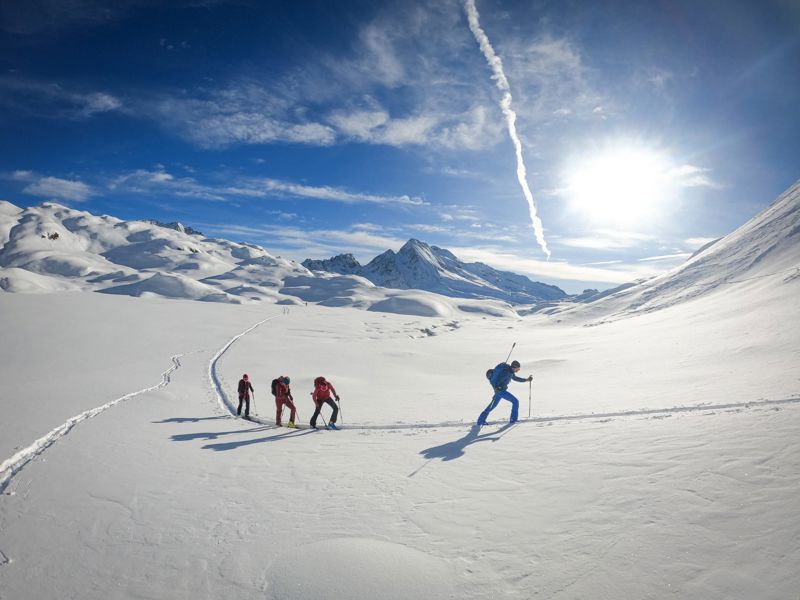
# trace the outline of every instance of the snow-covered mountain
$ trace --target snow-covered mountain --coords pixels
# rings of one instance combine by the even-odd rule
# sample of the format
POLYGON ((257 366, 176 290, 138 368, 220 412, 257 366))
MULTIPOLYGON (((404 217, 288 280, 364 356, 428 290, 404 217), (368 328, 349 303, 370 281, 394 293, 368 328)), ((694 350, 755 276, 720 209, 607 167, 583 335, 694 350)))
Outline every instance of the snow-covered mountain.
POLYGON ((360 275, 378 286, 401 289, 421 289, 452 297, 500 299, 512 303, 533 303, 560 299, 566 297, 566 293, 556 286, 535 282, 524 276, 495 269, 483 263, 463 263, 450 251, 411 238, 397 253, 389 249, 363 266, 350 254, 338 255, 326 260, 306 260, 301 264, 311 270, 360 275))
POLYGON ((69 291, 88 291, 131 296, 154 296, 236 304, 260 301, 288 304, 312 302, 327 306, 351 306, 367 310, 431 316, 447 316, 460 310, 498 315, 516 316, 511 307, 500 301, 485 303, 465 299, 451 300, 432 293, 416 290, 391 290, 379 288, 362 276, 312 272, 294 261, 274 256, 260 246, 207 237, 179 223, 165 224, 149 221, 124 221, 108 216, 98 216, 50 202, 22 209, 7 202, 0 202, 0 289, 7 292, 42 293, 69 291))
POLYGON ((203 233, 200 231, 188 226, 184 226, 182 223, 175 221, 167 223, 160 222, 156 220, 144 220, 144 222, 162 227, 164 227, 189 234, 203 237, 203 233))
POLYGON ((781 294, 800 285, 800 180, 780 196, 767 208, 732 233, 701 248, 684 263, 668 272, 647 280, 626 284, 587 298, 587 305, 565 304, 548 312, 578 313, 582 317, 592 312, 604 320, 613 319, 656 311, 715 293, 729 293, 742 294, 750 288, 763 288, 769 286, 773 295, 781 294))
POLYGON ((301 263, 308 269, 314 271, 324 271, 346 275, 359 273, 363 267, 351 253, 346 253, 335 256, 330 259, 318 260, 307 259, 301 263))
POLYGON ((129 296, 155 296, 237 304, 261 301, 286 304, 314 303, 336 307, 351 306, 365 310, 445 317, 461 311, 511 316, 527 312, 513 309, 509 304, 540 304, 532 310, 564 318, 591 319, 601 322, 654 311, 717 293, 745 294, 749 289, 769 287, 772 296, 783 296, 800 285, 800 181, 779 197, 771 206, 732 233, 698 251, 686 263, 658 277, 583 297, 567 297, 561 289, 478 263, 462 263, 451 252, 411 239, 396 253, 388 250, 363 266, 351 255, 344 254, 326 261, 304 261, 304 265, 272 255, 262 247, 206 237, 179 224, 175 226, 97 216, 50 202, 23 209, 0 200, 0 289, 6 292, 45 293, 82 290, 129 296))

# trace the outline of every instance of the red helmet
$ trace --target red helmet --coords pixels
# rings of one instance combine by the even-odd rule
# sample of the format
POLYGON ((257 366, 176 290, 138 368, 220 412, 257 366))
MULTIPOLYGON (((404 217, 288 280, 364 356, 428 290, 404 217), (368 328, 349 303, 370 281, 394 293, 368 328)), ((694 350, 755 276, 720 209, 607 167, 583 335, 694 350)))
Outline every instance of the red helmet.
POLYGON ((246 380, 248 379, 248 374, 244 373, 242 378, 246 380))

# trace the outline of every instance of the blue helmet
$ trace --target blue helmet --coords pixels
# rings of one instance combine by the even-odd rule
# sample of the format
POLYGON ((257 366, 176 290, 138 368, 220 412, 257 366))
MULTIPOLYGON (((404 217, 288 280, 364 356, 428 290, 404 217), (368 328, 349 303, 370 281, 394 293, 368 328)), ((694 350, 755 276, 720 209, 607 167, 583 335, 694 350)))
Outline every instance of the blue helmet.
POLYGON ((287 376, 286 375, 283 379, 283 382, 288 385, 290 384, 290 378, 287 376))

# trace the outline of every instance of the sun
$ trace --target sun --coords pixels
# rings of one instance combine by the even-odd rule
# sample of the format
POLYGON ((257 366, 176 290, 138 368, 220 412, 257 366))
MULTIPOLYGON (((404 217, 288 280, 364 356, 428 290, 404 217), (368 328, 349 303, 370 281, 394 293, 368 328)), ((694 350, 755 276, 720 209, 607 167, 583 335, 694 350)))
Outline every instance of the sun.
POLYGON ((664 153, 638 145, 618 144, 572 160, 564 171, 562 192, 573 210, 595 224, 627 226, 640 224, 653 218, 663 206, 670 194, 672 165, 664 153))

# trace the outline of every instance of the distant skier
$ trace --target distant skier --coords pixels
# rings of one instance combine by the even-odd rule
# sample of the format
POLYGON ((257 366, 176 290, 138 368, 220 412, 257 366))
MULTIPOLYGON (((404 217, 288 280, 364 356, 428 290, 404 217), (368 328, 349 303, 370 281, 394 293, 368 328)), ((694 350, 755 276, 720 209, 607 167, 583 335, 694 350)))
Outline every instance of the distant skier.
POLYGON ((283 376, 275 382, 276 426, 282 426, 282 413, 284 405, 290 409, 290 418, 287 427, 292 428, 296 428, 295 420, 296 414, 296 410, 290 388, 290 378, 287 376, 283 376))
POLYGON ((312 398, 315 404, 315 411, 311 419, 310 424, 312 428, 316 428, 316 422, 321 410, 323 404, 328 404, 333 410, 328 426, 333 429, 337 429, 336 422, 339 410, 338 407, 331 398, 331 392, 335 398, 337 403, 340 399, 333 385, 322 376, 318 376, 314 381, 314 390, 312 394, 312 398))
POLYGON ((519 403, 518 399, 506 390, 511 380, 521 382, 532 381, 532 374, 527 378, 518 377, 516 374, 520 369, 520 363, 515 360, 510 364, 502 363, 498 365, 493 369, 489 380, 495 392, 490 403, 479 416, 477 423, 478 427, 486 424, 486 420, 489 414, 497 405, 501 398, 508 400, 512 403, 511 417, 509 422, 512 424, 518 420, 518 411, 519 403))
POLYGON ((249 380, 248 375, 244 374, 238 384, 238 388, 239 402, 237 410, 237 415, 241 415, 241 411, 243 403, 245 404, 245 418, 249 418, 250 402, 250 392, 254 392, 254 388, 249 380))

